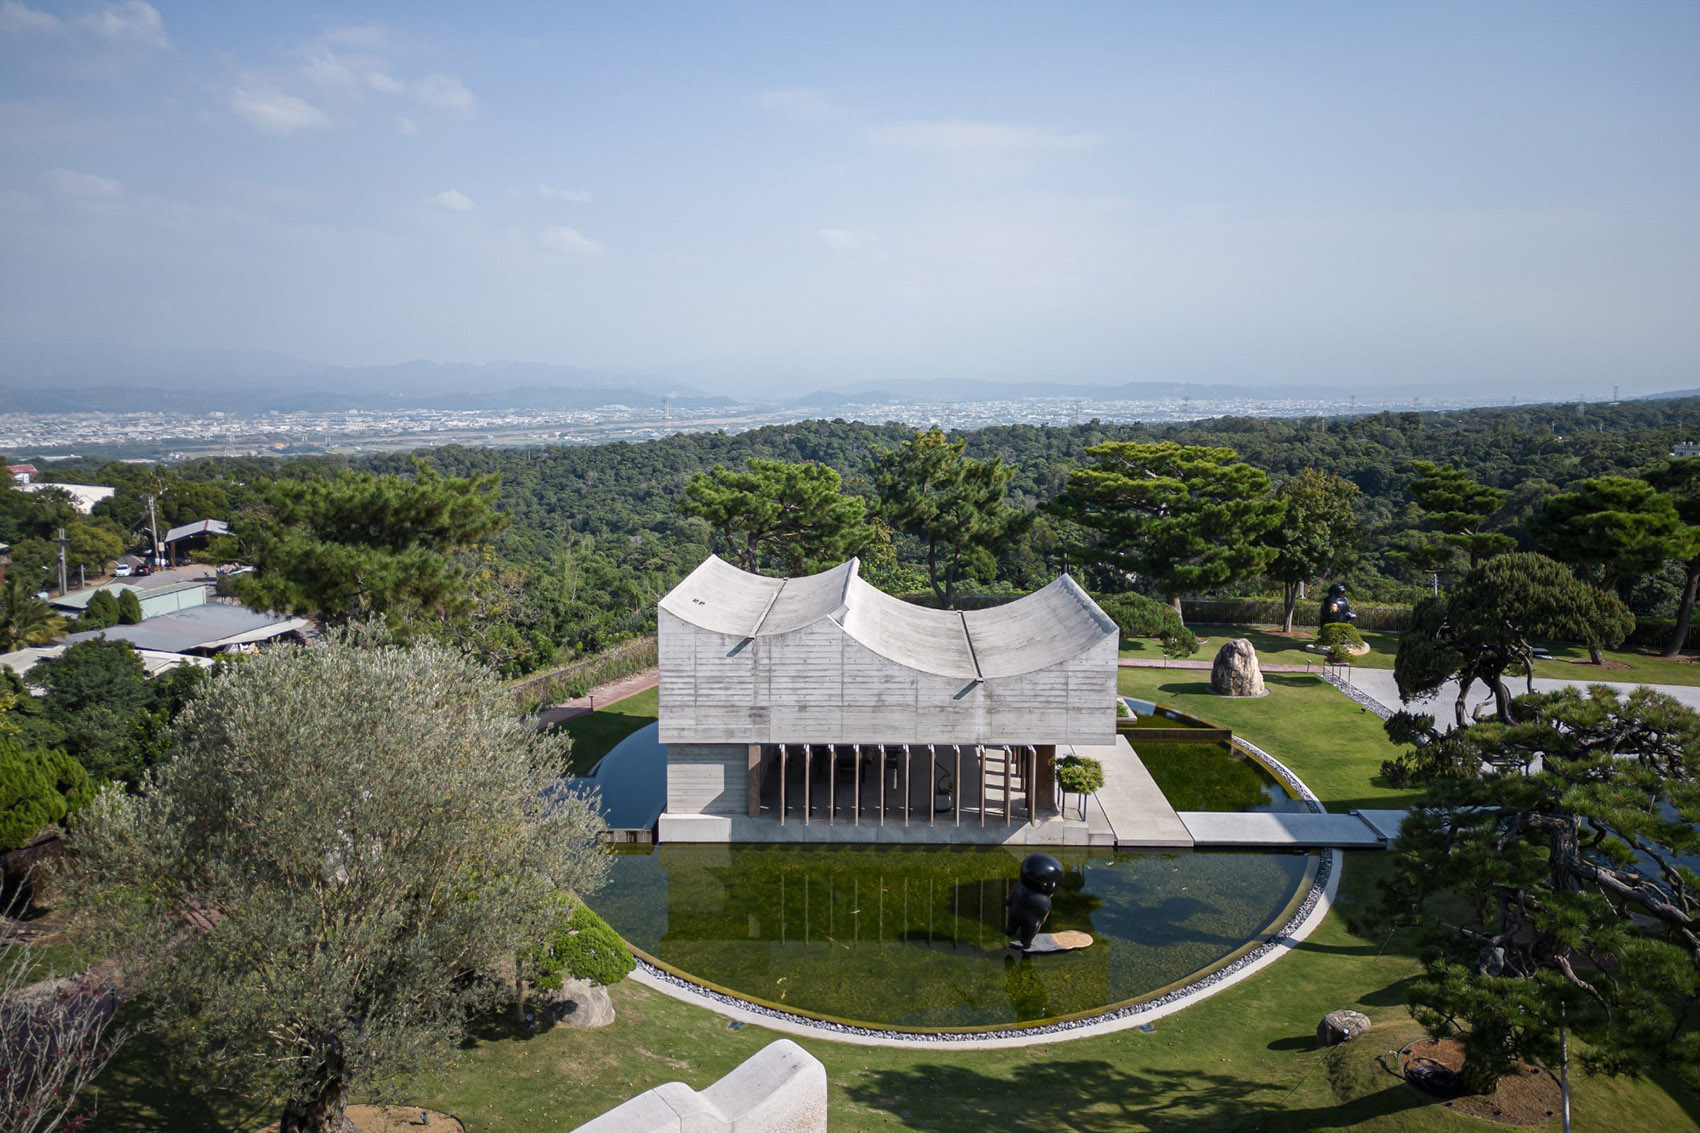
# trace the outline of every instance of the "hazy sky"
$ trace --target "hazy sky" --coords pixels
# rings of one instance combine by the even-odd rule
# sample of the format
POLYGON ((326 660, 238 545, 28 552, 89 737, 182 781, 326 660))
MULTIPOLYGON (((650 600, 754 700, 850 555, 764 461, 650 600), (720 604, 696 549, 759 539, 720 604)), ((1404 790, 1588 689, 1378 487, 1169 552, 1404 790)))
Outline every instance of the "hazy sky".
POLYGON ((1700 385, 1700 3, 1043 3, 337 4, 335 12, 291 4, 0 0, 0 345, 15 359, 50 351, 268 350, 337 363, 511 359, 657 371, 704 385, 782 389, 919 378, 1322 382, 1358 390, 1419 382, 1567 396, 1700 385))

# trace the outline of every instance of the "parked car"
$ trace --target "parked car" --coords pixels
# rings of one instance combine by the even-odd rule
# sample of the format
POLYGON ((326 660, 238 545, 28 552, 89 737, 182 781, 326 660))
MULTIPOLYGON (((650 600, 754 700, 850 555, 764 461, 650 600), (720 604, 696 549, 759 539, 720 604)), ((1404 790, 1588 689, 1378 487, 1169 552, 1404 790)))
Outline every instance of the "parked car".
POLYGON ((125 563, 118 563, 114 566, 113 573, 114 577, 128 577, 132 575, 133 571, 131 564, 125 563))

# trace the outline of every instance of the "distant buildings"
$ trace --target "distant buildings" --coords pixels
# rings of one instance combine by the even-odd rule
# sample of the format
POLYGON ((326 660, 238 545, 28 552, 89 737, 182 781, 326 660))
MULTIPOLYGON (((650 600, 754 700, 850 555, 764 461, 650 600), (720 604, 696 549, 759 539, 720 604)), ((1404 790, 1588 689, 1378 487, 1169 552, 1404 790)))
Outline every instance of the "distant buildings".
POLYGON ((1670 454, 1673 458, 1694 457, 1700 457, 1700 442, 1677 442, 1672 448, 1670 454))

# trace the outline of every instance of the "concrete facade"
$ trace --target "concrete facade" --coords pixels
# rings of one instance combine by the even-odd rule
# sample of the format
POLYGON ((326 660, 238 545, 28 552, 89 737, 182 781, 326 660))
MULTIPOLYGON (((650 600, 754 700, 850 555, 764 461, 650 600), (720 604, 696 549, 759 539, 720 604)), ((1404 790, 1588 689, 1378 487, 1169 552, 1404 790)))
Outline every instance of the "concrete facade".
MULTIPOLYGON (((864 811, 884 827, 887 809, 908 830, 933 811, 937 784, 954 812, 973 802, 975 823, 1030 824, 1054 814, 1052 768, 1057 749, 1116 743, 1117 626, 1070 577, 1000 607, 968 613, 917 607, 884 594, 860 578, 856 559, 811 577, 780 579, 751 575, 712 556, 659 603, 659 740, 667 746, 667 804, 657 830, 662 841, 747 840, 753 825, 776 821, 786 839, 804 840, 804 832, 786 833, 787 817, 824 799, 829 828, 849 774, 847 815, 858 825, 864 811), (930 754, 926 781, 914 780, 914 758, 921 749, 950 751, 948 775, 930 754)), ((939 824, 931 816, 917 840, 937 840, 939 824)))

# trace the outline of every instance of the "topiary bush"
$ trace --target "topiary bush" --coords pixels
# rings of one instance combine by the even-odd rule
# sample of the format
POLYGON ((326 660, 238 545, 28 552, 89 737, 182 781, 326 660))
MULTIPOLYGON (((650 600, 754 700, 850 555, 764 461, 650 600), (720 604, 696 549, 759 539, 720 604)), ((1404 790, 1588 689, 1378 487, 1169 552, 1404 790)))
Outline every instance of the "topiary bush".
POLYGON ((98 590, 91 597, 77 623, 77 629, 82 630, 105 628, 118 624, 119 618, 119 601, 110 590, 98 590))
POLYGON ((533 983, 540 989, 560 989, 565 979, 578 979, 601 985, 617 983, 635 968, 635 960, 627 946, 607 923, 585 905, 577 904, 550 942, 534 952, 530 959, 537 975, 533 983))
POLYGON ((0 853, 24 846, 40 830, 89 804, 94 792, 86 771, 76 760, 63 751, 23 747, 8 739, 0 739, 0 853))
POLYGON ((1353 625, 1343 622, 1334 622, 1320 628, 1315 644, 1318 652, 1322 653, 1330 663, 1339 664, 1348 663, 1352 657, 1363 652, 1365 644, 1361 635, 1353 625))
POLYGON ((1153 637, 1161 641, 1165 657, 1189 657, 1198 650, 1198 639, 1183 623, 1180 617, 1171 606, 1148 597, 1134 593, 1124 593, 1099 600, 1100 608, 1116 622, 1123 639, 1153 637))

